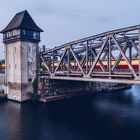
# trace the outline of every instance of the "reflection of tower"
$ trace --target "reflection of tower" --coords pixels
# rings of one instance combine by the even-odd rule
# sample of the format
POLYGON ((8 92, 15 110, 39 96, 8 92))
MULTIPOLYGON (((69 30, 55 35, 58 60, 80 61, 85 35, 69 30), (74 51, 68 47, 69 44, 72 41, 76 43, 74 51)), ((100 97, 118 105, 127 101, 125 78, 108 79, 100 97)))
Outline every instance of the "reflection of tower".
POLYGON ((36 76, 36 54, 38 49, 38 45, 40 41, 40 32, 42 32, 42 31, 35 23, 32 18, 27 11, 22 11, 24 12, 17 13, 7 26, 7 27, 0 32, 3 33, 3 41, 5 45, 6 59, 6 91, 8 95, 8 98, 14 100, 22 102, 23 101, 28 100, 28 98, 27 93, 32 92, 33 92, 32 86, 32 82, 33 82, 36 76))

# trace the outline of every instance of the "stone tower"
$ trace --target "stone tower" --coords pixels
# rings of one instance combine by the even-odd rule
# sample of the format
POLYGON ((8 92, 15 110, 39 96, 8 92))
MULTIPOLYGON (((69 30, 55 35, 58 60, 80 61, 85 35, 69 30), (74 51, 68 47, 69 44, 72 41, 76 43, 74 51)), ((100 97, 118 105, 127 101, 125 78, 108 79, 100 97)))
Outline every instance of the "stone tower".
POLYGON ((5 45, 6 63, 6 89, 5 89, 9 99, 21 102, 29 99, 28 93, 33 92, 33 89, 32 84, 34 80, 36 77, 36 63, 38 47, 40 40, 40 32, 44 31, 38 27, 35 23, 32 18, 26 10, 19 13, 17 13, 7 26, 0 32, 3 33, 3 41, 5 45))

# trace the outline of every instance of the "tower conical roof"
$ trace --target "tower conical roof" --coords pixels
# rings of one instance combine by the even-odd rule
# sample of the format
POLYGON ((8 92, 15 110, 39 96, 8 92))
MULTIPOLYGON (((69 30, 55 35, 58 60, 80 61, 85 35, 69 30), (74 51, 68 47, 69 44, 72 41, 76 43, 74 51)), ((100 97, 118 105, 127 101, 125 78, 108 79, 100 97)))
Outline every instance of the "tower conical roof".
POLYGON ((6 33, 4 32, 10 31, 16 29, 24 29, 36 31, 41 32, 43 32, 43 30, 37 26, 33 19, 32 18, 26 10, 24 11, 23 11, 19 13, 17 13, 14 17, 6 27, 7 28, 5 28, 0 32, 2 33, 6 33))

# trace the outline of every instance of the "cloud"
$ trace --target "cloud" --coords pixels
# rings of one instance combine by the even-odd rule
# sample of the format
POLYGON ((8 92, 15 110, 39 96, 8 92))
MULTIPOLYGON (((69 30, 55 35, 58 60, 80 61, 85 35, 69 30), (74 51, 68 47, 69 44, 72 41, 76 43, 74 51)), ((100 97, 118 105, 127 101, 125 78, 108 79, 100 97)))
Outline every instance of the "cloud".
MULTIPOLYGON (((1 29, 5 27, 11 19, 16 13, 21 11, 27 9, 37 24, 39 26, 45 31, 41 37, 41 44, 47 44, 51 46, 57 45, 68 41, 87 36, 87 35, 91 35, 105 31, 114 29, 119 27, 123 27, 131 25, 140 23, 139 15, 140 11, 139 4, 140 6, 140 0, 131 1, 125 0, 124 1, 120 0, 115 1, 111 0, 88 0, 84 1, 78 0, 51 0, 23 0, 25 1, 14 0, 10 3, 9 0, 5 0, 1 1, 0 8, 0 17, 1 21, 0 26, 1 29)), ((1 41, 2 43, 2 38, 1 41)))
POLYGON ((104 15, 100 16, 96 18, 97 22, 102 22, 103 23, 107 22, 111 22, 118 19, 117 18, 117 17, 106 15, 102 16, 104 15))
POLYGON ((55 2, 54 4, 54 1, 48 1, 44 3, 40 2, 37 3, 37 6, 32 7, 32 12, 33 10, 35 14, 39 16, 49 16, 62 18, 74 20, 81 20, 85 18, 87 18, 92 14, 92 16, 95 15, 89 12, 90 11, 86 8, 82 8, 81 6, 76 7, 78 6, 74 5, 76 6, 71 6, 67 3, 66 5, 62 4, 63 0, 60 1, 62 2, 55 2))

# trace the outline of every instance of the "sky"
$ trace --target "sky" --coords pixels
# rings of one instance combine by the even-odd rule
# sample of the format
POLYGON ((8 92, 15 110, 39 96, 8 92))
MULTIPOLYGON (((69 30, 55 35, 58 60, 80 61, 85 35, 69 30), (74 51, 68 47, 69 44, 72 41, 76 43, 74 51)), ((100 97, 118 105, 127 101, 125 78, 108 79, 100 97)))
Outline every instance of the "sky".
MULTIPOLYGON (((100 33, 110 30, 130 26, 136 25, 140 24, 140 0, 21 0, 1 0, 0 5, 0 31, 6 26, 16 13, 20 12, 24 10, 27 10, 34 20, 38 26, 45 31, 41 34, 41 41, 40 46, 44 45, 48 48, 50 48, 72 41, 100 33)), ((2 42, 2 34, 0 37, 0 44, 1 48, 0 55, 0 59, 4 59, 4 46, 2 42)))

